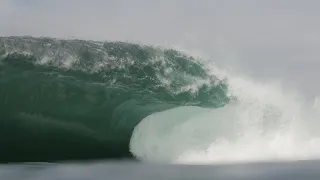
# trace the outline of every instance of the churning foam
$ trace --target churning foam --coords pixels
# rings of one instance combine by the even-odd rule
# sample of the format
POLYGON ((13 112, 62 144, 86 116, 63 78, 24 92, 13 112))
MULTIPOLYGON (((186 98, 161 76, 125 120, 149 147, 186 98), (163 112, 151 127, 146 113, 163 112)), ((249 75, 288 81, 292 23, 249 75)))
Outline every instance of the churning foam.
POLYGON ((237 97, 237 101, 231 103, 225 107, 216 109, 208 109, 196 107, 181 107, 154 114, 147 117, 136 127, 131 140, 130 146, 133 154, 142 160, 175 163, 199 164, 216 163, 225 163, 259 161, 294 160, 315 159, 320 157, 320 132, 318 127, 320 115, 318 99, 313 105, 308 103, 296 92, 285 90, 281 87, 281 83, 262 83, 256 82, 247 77, 233 74, 219 69, 214 66, 210 66, 209 71, 220 78, 227 78, 230 87, 228 95, 237 97))

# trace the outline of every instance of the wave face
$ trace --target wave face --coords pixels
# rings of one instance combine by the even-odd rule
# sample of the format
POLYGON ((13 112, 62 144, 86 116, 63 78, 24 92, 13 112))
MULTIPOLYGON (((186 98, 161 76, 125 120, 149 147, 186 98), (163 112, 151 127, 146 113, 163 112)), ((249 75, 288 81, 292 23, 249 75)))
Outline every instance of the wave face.
POLYGON ((61 40, 49 38, 17 37, 1 37, 0 42, 0 141, 1 147, 0 160, 4 162, 12 161, 49 161, 96 158, 129 158, 140 153, 128 150, 132 133, 137 125, 142 120, 150 115, 174 108, 183 107, 214 108, 223 107, 230 99, 227 94, 227 84, 208 72, 202 63, 193 58, 175 50, 121 42, 99 42, 76 40, 61 40))

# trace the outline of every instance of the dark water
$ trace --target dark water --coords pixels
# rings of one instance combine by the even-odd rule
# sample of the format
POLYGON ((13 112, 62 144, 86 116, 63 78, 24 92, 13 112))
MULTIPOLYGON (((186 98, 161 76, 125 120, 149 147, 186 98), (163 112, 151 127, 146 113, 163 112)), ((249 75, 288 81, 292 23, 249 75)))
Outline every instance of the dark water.
POLYGON ((0 143, 0 162, 48 161, 67 160, 133 158, 128 146, 133 129, 142 119, 151 114, 175 107, 191 105, 205 107, 220 107, 226 104, 229 100, 226 94, 227 86, 226 82, 208 74, 201 62, 191 57, 174 50, 121 42, 99 42, 76 40, 60 40, 48 38, 16 37, 1 37, 0 42, 0 143), (191 87, 197 82, 206 82, 197 86, 194 92, 191 87))

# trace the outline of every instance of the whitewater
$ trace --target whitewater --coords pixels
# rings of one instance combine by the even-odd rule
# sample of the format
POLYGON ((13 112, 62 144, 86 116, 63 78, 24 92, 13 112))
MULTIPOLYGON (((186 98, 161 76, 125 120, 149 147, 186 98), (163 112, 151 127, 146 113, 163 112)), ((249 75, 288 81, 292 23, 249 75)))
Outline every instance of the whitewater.
POLYGON ((320 113, 319 104, 319 98, 317 97, 311 102, 306 100, 302 93, 294 89, 289 89, 283 86, 281 81, 276 80, 262 83, 240 73, 229 72, 216 66, 211 60, 206 65, 209 72, 216 75, 220 78, 225 79, 226 77, 229 86, 228 97, 236 97, 236 101, 231 101, 227 106, 216 109, 205 109, 197 107, 181 107, 150 115, 146 118, 136 127, 131 140, 131 151, 143 160, 187 164, 211 164, 280 161, 290 161, 318 159, 320 156, 320 135, 318 130, 320 113))

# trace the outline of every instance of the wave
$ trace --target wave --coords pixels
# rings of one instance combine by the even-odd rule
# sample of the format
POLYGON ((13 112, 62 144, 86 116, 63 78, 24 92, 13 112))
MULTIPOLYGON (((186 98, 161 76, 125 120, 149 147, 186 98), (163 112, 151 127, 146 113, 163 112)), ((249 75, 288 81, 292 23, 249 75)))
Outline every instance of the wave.
POLYGON ((320 157, 319 109, 319 97, 312 103, 305 101, 302 95, 294 90, 282 87, 280 82, 269 83, 255 81, 251 78, 237 73, 232 73, 217 67, 210 61, 193 57, 180 51, 147 45, 124 42, 105 42, 26 37, 0 37, 0 44, 0 158, 0 162, 29 161, 46 161, 131 158, 142 161, 195 164, 249 161, 316 159, 320 157))
POLYGON ((0 37, 0 115, 1 149, 0 162, 29 161, 49 161, 104 158, 130 158, 137 157, 129 146, 134 128, 145 118, 152 114, 179 107, 195 106, 205 108, 217 108, 225 106, 230 100, 227 94, 228 85, 225 79, 220 79, 209 73, 202 62, 177 50, 122 42, 103 42, 76 40, 65 40, 50 38, 16 37, 0 37))

